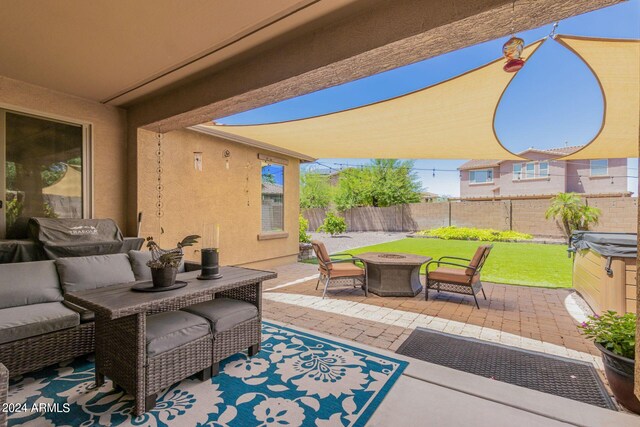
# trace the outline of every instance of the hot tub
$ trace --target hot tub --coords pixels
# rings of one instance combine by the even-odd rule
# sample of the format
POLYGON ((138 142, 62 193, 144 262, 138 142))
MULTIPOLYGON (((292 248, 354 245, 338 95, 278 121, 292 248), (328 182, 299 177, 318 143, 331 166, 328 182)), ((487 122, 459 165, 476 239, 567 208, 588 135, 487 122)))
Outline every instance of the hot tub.
POLYGON ((636 270, 637 248, 637 234, 625 233, 603 233, 579 231, 572 234, 570 251, 575 253, 573 268, 573 286, 597 314, 612 309, 618 313, 631 312, 636 312, 636 270))

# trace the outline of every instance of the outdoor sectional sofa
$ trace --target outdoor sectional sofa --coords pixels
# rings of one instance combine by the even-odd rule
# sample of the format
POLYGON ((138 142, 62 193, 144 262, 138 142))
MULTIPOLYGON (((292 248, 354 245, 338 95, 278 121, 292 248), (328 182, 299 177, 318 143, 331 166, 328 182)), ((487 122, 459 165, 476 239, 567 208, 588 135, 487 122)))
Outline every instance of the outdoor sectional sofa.
MULTIPOLYGON (((117 254, 70 258, 61 258, 55 261, 41 261, 0 265, 0 363, 4 364, 12 378, 56 363, 93 352, 95 347, 95 334, 94 313, 64 300, 64 293, 101 287, 150 278, 150 269, 145 265, 150 256, 149 252, 130 251, 129 254, 117 254)), ((211 338, 209 359, 215 375, 221 360, 240 351, 248 349, 251 356, 259 349, 261 318, 260 294, 256 292, 250 299, 245 293, 224 292, 224 297, 217 301, 198 301, 200 305, 186 307, 194 302, 185 301, 185 307, 170 307, 161 308, 147 317, 147 336, 156 335, 157 340, 147 342, 147 350, 155 355, 184 344, 180 342, 172 343, 177 336, 179 340, 184 338, 184 330, 176 334, 175 325, 163 318, 171 313, 157 313, 170 310, 177 316, 198 317, 211 338), (182 308, 190 311, 174 312, 182 308)), ((200 266, 187 263, 182 266, 178 278, 200 266)))

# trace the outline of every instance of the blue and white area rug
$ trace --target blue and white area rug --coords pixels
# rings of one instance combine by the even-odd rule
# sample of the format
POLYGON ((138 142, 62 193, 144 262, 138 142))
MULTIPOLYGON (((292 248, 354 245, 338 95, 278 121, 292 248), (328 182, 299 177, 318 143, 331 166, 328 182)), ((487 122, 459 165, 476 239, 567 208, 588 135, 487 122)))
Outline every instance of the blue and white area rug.
POLYGON ((109 426, 122 425, 145 426, 287 426, 363 426, 371 416, 408 364, 402 361, 265 322, 263 326, 263 349, 251 359, 241 352, 223 362, 220 374, 210 381, 201 382, 193 377, 167 389, 160 395, 155 409, 139 417, 132 415, 133 404, 132 397, 112 388, 110 381, 98 389, 94 389, 94 366, 90 358, 80 358, 70 363, 28 374, 10 384, 8 401, 15 411, 9 414, 9 426, 109 426))

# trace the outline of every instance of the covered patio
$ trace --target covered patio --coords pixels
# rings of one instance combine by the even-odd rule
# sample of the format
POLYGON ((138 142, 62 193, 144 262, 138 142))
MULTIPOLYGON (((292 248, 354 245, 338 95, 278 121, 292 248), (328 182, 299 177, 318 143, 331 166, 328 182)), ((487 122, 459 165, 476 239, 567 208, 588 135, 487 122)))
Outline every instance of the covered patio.
MULTIPOLYGON (((359 287, 331 291, 325 300, 317 289, 318 266, 296 262, 299 250, 298 231, 300 165, 320 157, 487 158, 521 159, 502 145, 493 128, 496 108, 514 75, 503 72, 502 58, 445 82, 387 101, 299 121, 251 126, 225 126, 218 119, 619 3, 615 0, 513 2, 502 0, 451 3, 437 0, 375 1, 352 0, 179 2, 146 0, 123 4, 74 2, 43 5, 33 0, 11 4, 0 19, 0 150, 25 143, 57 145, 56 136, 41 137, 44 132, 14 132, 15 117, 41 122, 39 130, 57 126, 73 128, 73 156, 31 164, 7 161, 2 192, 14 195, 12 208, 0 204, 0 238, 16 246, 7 224, 34 223, 31 217, 48 216, 51 223, 74 221, 70 235, 92 235, 93 220, 108 221, 118 254, 96 250, 88 256, 54 256, 18 259, 0 265, 0 425, 42 425, 261 425, 376 426, 399 425, 536 425, 636 426, 638 417, 463 372, 396 353, 413 331, 421 328, 602 366, 598 350, 577 329, 589 313, 570 290, 529 288, 487 283, 478 310, 468 297, 431 291, 432 298, 365 296, 359 287), (153 265, 166 255, 172 284, 156 287, 153 265), (61 212, 41 197, 44 189, 73 200, 73 207, 61 212), (34 194, 37 213, 21 212, 17 203, 34 194), (154 254, 129 249, 123 242, 135 241, 138 249, 146 237, 154 254), (9 170, 23 180, 32 187, 14 188, 9 170)), ((638 42, 553 35, 557 41, 581 58, 598 79, 607 107, 598 136, 570 159, 639 155, 638 42)), ((544 40, 527 45, 524 55, 531 59, 544 40)), ((640 367, 636 363, 636 391, 640 390, 640 367)), ((25 243, 27 231, 14 238, 25 243)))

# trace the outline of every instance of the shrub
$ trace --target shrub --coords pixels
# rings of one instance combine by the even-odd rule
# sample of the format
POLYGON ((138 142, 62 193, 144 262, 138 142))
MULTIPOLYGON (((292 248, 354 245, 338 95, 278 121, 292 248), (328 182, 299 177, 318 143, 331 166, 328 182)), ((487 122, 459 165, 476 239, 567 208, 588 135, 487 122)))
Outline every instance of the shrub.
POLYGON ((544 215, 548 219, 553 218, 561 223, 566 237, 569 238, 574 230, 588 230, 590 225, 594 225, 598 223, 601 212, 600 209, 586 205, 577 193, 559 193, 551 200, 551 204, 544 215))
POLYGON ((311 239, 307 231, 309 224, 308 220, 302 215, 300 213, 299 218, 299 242, 302 243, 310 243, 311 239))
POLYGON ((532 239, 532 236, 528 234, 511 231, 499 231, 491 229, 484 229, 449 226, 428 230, 424 230, 416 233, 420 235, 434 237, 446 240, 469 240, 490 241, 494 241, 498 242, 503 241, 513 241, 528 240, 532 239))
POLYGON ((585 335, 615 354, 634 360, 635 348, 636 316, 634 313, 627 313, 623 315, 619 315, 613 311, 608 311, 601 315, 590 316, 588 321, 582 323, 581 327, 585 335))
POLYGON ((324 232, 328 233, 332 236, 346 232, 347 227, 345 219, 341 217, 336 215, 332 212, 328 212, 323 223, 323 225, 318 228, 318 232, 324 232))

